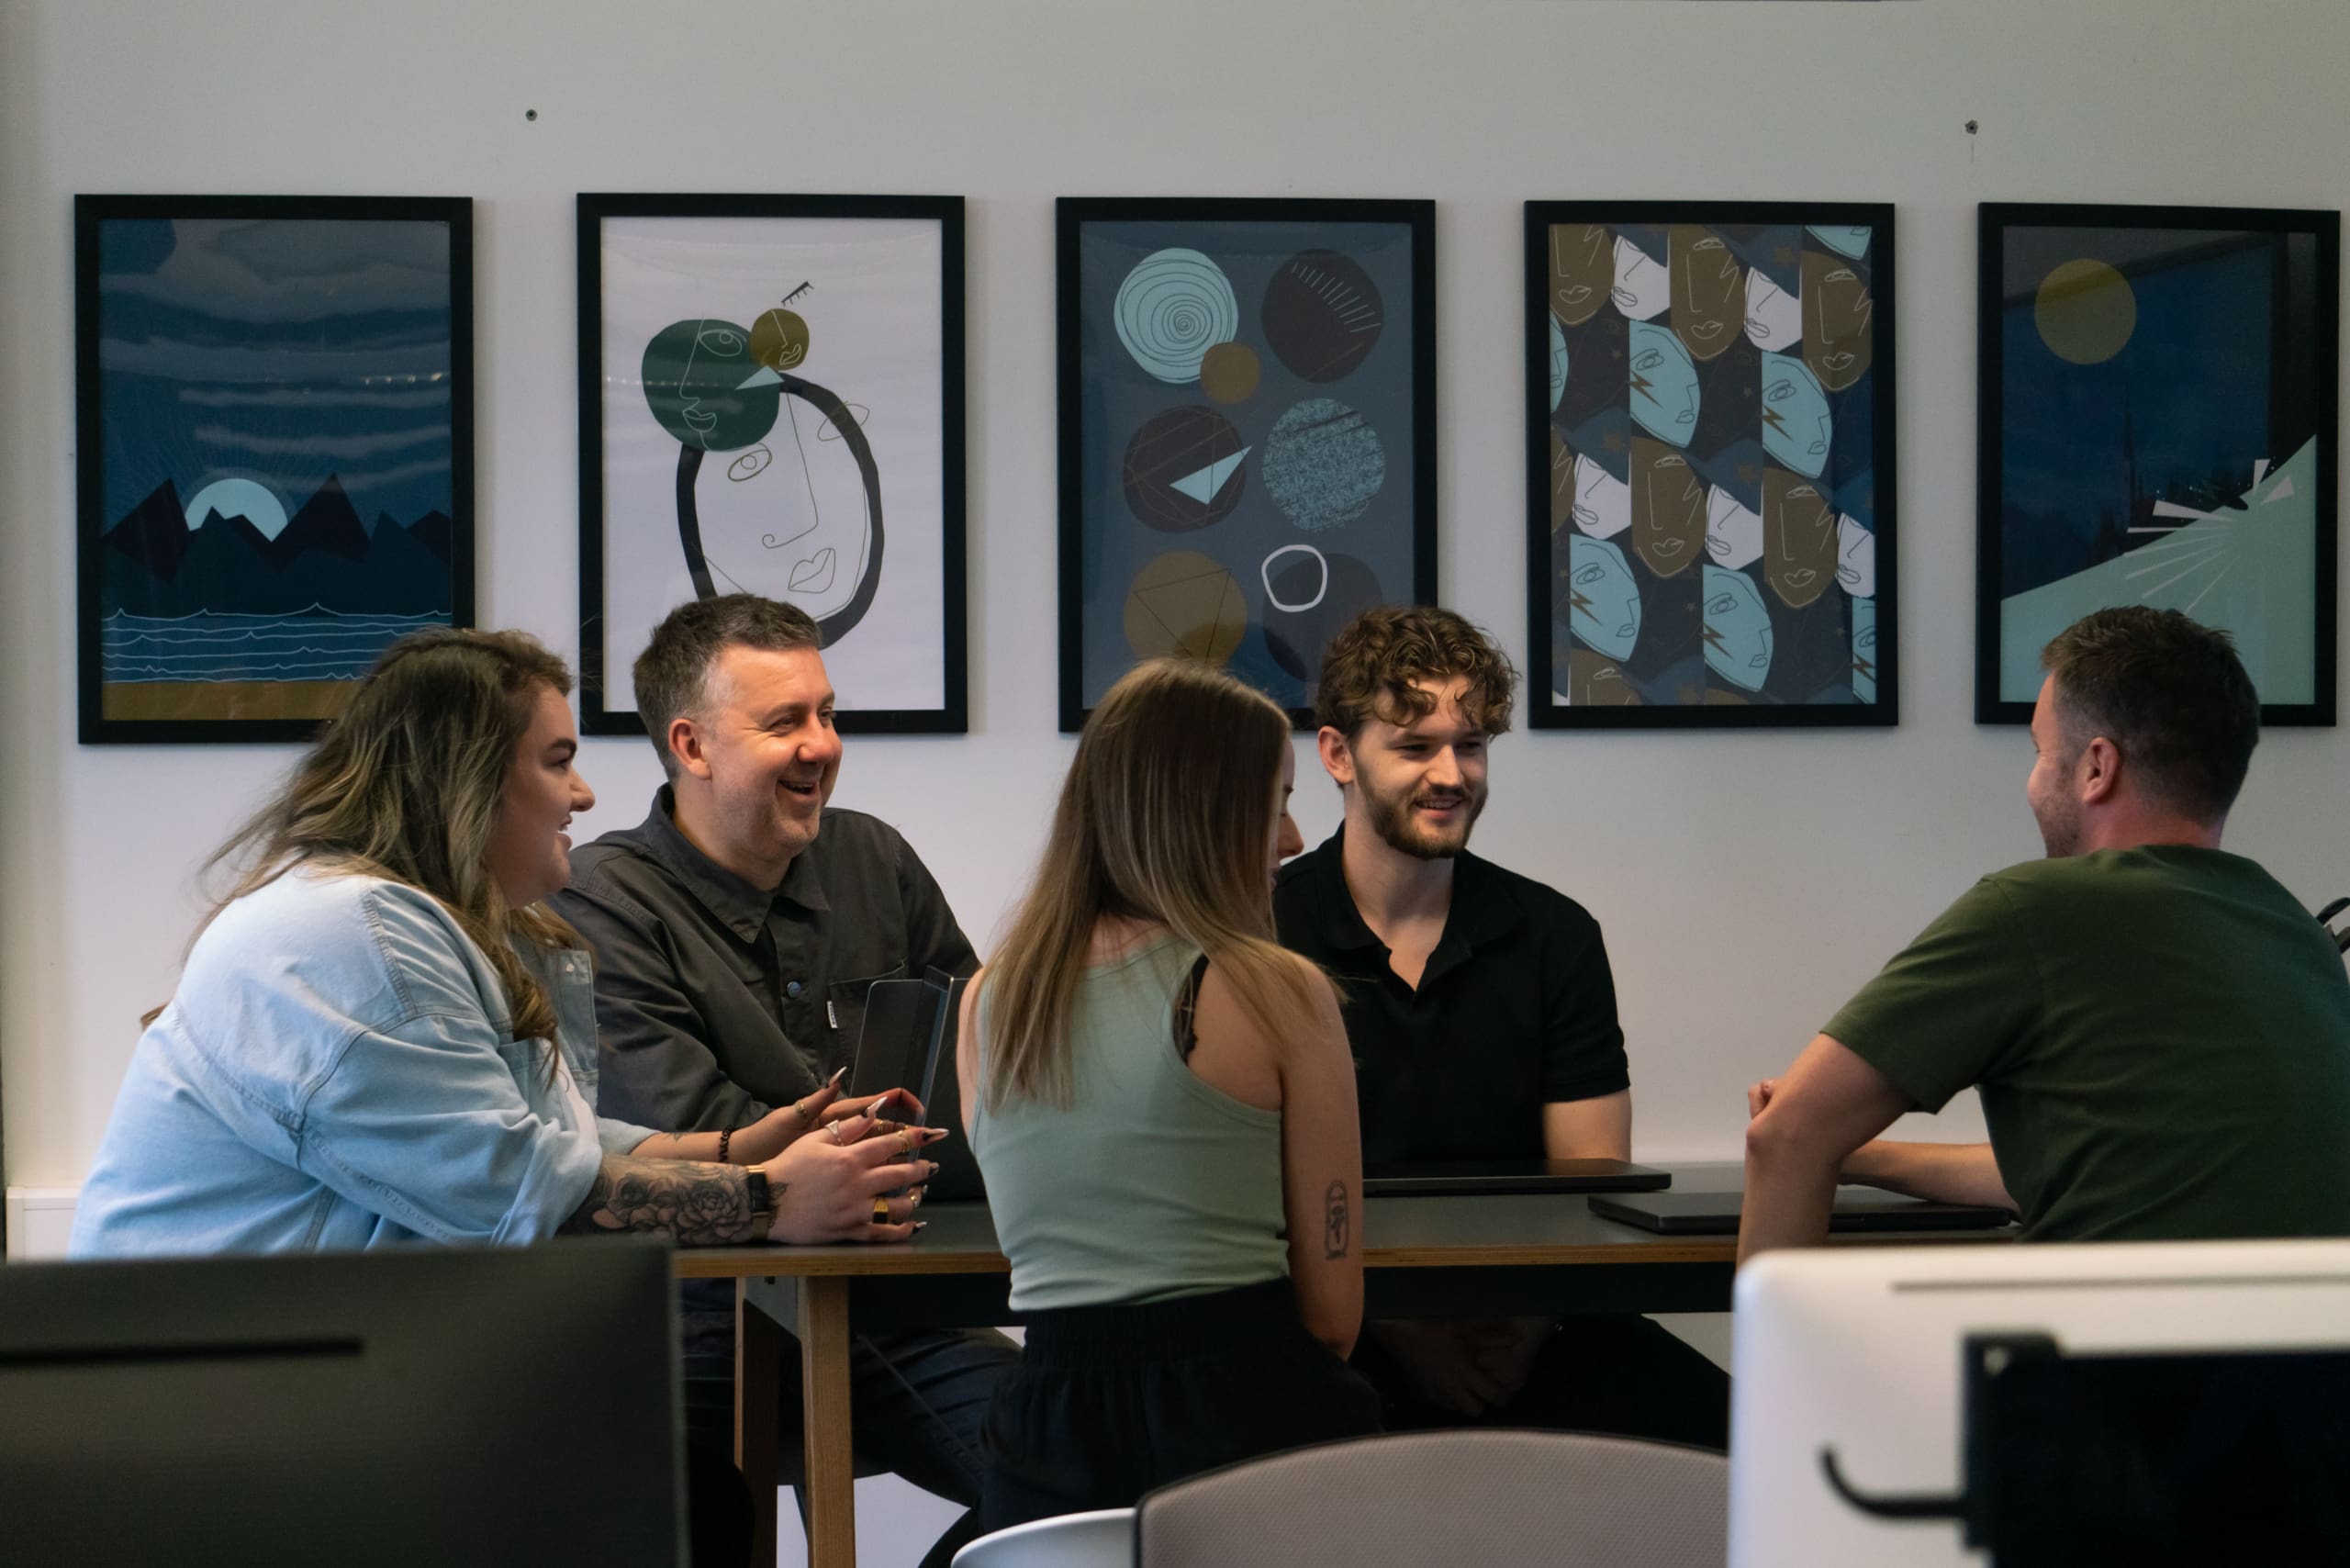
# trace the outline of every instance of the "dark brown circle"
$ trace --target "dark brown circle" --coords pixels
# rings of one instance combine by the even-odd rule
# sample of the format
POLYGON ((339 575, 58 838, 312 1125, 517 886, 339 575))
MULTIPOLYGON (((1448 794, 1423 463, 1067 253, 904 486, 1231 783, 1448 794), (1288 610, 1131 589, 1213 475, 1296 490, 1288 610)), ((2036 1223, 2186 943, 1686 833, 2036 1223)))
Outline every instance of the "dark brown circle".
POLYGON ((1246 487, 1245 462, 1220 467, 1241 454, 1245 445, 1232 423, 1214 409, 1197 405, 1165 409, 1144 422, 1127 444, 1122 465, 1122 484, 1130 510, 1147 526, 1167 533, 1188 532, 1220 521, 1236 508, 1246 487))
POLYGON ((1278 270, 1267 288, 1260 312, 1267 342, 1283 364, 1302 380, 1317 384, 1337 381, 1354 372, 1377 343, 1385 325, 1383 300, 1378 287, 1360 264, 1339 252, 1310 250, 1293 257, 1278 270))

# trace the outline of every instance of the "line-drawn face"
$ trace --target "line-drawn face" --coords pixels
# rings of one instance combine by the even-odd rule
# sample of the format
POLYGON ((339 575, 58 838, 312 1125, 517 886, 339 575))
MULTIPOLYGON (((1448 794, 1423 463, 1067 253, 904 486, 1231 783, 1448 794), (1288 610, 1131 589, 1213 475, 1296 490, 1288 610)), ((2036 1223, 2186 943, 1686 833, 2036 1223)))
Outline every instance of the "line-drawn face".
POLYGON ((1715 486, 1708 492, 1706 545, 1709 564, 1723 568, 1738 570, 1760 557, 1762 550, 1762 521, 1760 513, 1741 506, 1729 491, 1715 486))
POLYGON ((1849 516, 1839 516, 1839 558, 1836 574, 1839 583, 1848 594, 1857 599, 1874 598, 1875 584, 1875 535, 1849 516))
POLYGON ((1852 609, 1852 688, 1859 701, 1874 703, 1876 700, 1877 647, 1876 607, 1874 599, 1854 599, 1852 609))
POLYGON ((1616 661, 1600 653, 1585 648, 1573 648, 1568 654, 1568 685, 1567 700, 1570 706, 1641 706, 1643 700, 1627 679, 1616 661))
POLYGON ((1700 404, 1700 385, 1690 353, 1673 330, 1642 320, 1630 326, 1629 410, 1634 420, 1657 438, 1678 447, 1686 445, 1696 426, 1700 404))
MULTIPOLYGON (((873 560, 872 508, 857 462, 842 431, 810 401, 795 394, 782 398, 780 416, 763 442, 728 461, 705 460, 695 477, 693 495, 706 562, 722 592, 747 591, 790 602, 821 622, 842 611, 855 599, 873 560)), ((849 415, 861 420, 867 410, 849 405, 849 415)))
POLYGON ((1748 274, 1746 327, 1747 337, 1759 348, 1771 352, 1794 353, 1802 337, 1802 311, 1799 300, 1786 293, 1758 268, 1748 274))
POLYGON ((1572 532, 1566 586, 1570 628, 1581 642, 1615 661, 1628 657, 1638 639, 1643 614, 1637 583, 1619 548, 1611 543, 1572 532))
POLYGON ((1852 264, 1835 256, 1807 250, 1802 260, 1803 359, 1828 390, 1842 390, 1859 380, 1873 362, 1873 302, 1863 277, 1852 264))
POLYGON ((1817 486, 1799 476, 1774 467, 1765 473, 1763 489, 1763 532, 1765 579, 1777 597, 1790 608, 1800 609, 1818 599, 1831 582, 1838 565, 1839 532, 1836 515, 1817 486))
POLYGON ((1633 444, 1632 471, 1633 550, 1645 565, 1660 577, 1670 577, 1689 567, 1703 554, 1707 511, 1707 489, 1680 452, 1658 442, 1636 439, 1633 444))
POLYGON ((1742 327, 1746 307, 1746 291, 1742 266, 1719 237, 1699 225, 1675 225, 1670 231, 1670 276, 1673 329, 1696 362, 1709 361, 1723 352, 1742 327))
POLYGON ((1762 443, 1771 459, 1809 478, 1818 478, 1825 468, 1833 434, 1832 419, 1826 392, 1804 361, 1789 354, 1765 353, 1762 357, 1762 443))
POLYGON ((1594 225, 1554 225, 1550 229, 1550 309, 1566 326, 1579 326, 1590 319, 1610 297, 1615 279, 1616 263, 1612 238, 1604 227, 1594 225))
POLYGON ((1572 454, 1553 437, 1554 481, 1559 487, 1558 498, 1565 502, 1568 516, 1581 532, 1598 539, 1611 538, 1626 530, 1631 522, 1631 498, 1628 485, 1613 477, 1598 463, 1587 456, 1572 454))
POLYGON ((1705 659, 1709 671, 1747 692, 1760 689, 1767 678, 1773 655, 1774 635, 1768 610, 1750 577, 1743 573, 1708 566, 1704 572, 1704 626, 1705 659))
POLYGON ((1555 412, 1567 385, 1570 359, 1568 349, 1559 319, 1553 315, 1549 321, 1550 356, 1550 407, 1555 412))
POLYGON ((1617 237, 1613 251, 1614 274, 1612 298, 1622 315, 1635 321, 1645 321, 1665 311, 1672 302, 1668 270, 1627 239, 1617 237))

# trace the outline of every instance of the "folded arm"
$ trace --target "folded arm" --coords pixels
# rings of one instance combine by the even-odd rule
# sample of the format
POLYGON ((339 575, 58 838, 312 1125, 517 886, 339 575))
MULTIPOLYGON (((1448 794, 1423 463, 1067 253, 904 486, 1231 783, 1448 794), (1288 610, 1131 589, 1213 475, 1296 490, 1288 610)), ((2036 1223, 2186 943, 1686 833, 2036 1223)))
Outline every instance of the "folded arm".
POLYGON ((1840 1042, 1824 1033, 1816 1036, 1784 1077, 1751 1093, 1752 1114, 1746 1136, 1746 1179, 1739 1242, 1739 1262, 1772 1248, 1823 1245, 1841 1171, 1849 1157, 1911 1107, 1908 1098, 1881 1071, 1840 1042))

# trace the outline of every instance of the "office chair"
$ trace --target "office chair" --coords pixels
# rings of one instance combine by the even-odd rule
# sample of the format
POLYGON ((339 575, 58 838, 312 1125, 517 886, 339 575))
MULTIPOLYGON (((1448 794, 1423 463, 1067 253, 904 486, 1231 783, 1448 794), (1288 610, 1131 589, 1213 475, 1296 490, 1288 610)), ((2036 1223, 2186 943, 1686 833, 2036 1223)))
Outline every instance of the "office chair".
POLYGON ((1513 1430, 1473 1430, 1383 1436, 1312 1447, 1227 1467, 1147 1493, 1136 1507, 1136 1568, 1211 1568, 1259 1564, 1286 1568, 1353 1568, 1373 1562, 1399 1568, 1527 1561, 1624 1568, 1722 1568, 1727 1562, 1728 1459, 1709 1450, 1595 1435, 1513 1430))
POLYGON ((956 1553, 951 1568, 1133 1568, 1135 1509, 1122 1508, 1080 1513, 1031 1522, 993 1532, 969 1543, 956 1553))

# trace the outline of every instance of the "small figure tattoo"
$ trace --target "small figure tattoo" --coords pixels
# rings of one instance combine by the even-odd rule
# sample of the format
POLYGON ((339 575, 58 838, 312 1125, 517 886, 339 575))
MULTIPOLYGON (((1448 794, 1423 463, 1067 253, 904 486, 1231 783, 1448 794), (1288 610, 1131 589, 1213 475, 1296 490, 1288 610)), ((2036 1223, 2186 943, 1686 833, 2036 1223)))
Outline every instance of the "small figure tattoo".
POLYGON ((1350 1213, 1347 1184, 1342 1181, 1333 1181, 1326 1193, 1325 1259, 1335 1260, 1347 1257, 1350 1243, 1350 1213))

